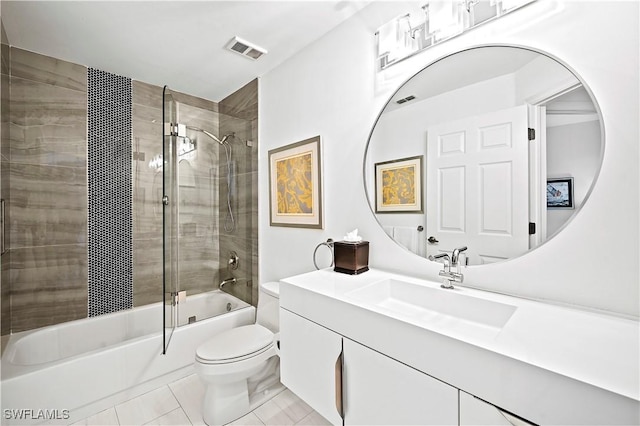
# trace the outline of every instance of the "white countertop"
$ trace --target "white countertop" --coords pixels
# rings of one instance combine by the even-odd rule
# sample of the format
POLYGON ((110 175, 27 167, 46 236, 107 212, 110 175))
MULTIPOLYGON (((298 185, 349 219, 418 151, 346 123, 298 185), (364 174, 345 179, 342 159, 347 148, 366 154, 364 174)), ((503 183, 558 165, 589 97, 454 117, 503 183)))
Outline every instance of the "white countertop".
POLYGON ((589 408, 583 404, 596 404, 604 398, 611 409, 621 410, 617 403, 640 413, 640 327, 637 321, 456 286, 454 290, 439 289, 440 283, 423 280, 372 269, 360 275, 346 275, 326 269, 283 279, 280 291, 282 306, 338 332, 488 401, 539 422, 564 422, 568 419, 580 419, 579 414, 561 414, 563 407, 571 407, 574 403, 588 414, 589 408), (358 301, 349 294, 353 291, 389 278, 396 279, 445 291, 513 306, 516 310, 501 329, 490 327, 486 329, 456 326, 455 322, 436 323, 358 301), (530 389, 537 399, 532 410, 530 401, 522 401, 524 393, 517 397, 507 383, 530 389), (571 394, 571 398, 555 404, 549 388, 571 394))

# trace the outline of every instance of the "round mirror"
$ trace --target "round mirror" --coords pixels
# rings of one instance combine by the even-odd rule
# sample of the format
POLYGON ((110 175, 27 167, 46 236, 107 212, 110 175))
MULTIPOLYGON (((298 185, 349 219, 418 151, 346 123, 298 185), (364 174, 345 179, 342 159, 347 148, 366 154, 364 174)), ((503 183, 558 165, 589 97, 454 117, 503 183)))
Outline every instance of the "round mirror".
POLYGON ((601 166, 604 144, 602 120, 597 105, 582 80, 555 59, 535 51, 518 47, 488 46, 473 48, 450 55, 426 67, 401 86, 381 112, 369 138, 364 161, 365 187, 370 205, 384 231, 399 244, 415 254, 427 257, 466 246, 467 264, 474 265, 493 263, 519 256, 543 243, 561 230, 587 199, 601 166))

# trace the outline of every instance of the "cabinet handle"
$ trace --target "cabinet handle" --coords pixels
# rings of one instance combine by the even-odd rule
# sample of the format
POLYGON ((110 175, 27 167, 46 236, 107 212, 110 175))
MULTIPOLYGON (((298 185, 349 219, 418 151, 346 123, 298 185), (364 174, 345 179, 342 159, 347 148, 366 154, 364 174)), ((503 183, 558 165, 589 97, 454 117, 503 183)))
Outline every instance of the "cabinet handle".
POLYGON ((335 362, 335 403, 337 411, 340 417, 344 420, 343 399, 342 384, 343 386, 343 348, 341 351, 335 362))

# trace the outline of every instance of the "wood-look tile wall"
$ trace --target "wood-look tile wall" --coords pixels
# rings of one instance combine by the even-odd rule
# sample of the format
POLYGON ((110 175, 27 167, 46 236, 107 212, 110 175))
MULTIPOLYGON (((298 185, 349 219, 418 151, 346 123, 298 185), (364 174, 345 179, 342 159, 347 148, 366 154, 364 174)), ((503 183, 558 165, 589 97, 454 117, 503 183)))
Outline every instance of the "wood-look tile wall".
MULTIPOLYGON (((3 196, 8 189, 8 207, 10 251, 2 257, 2 334, 21 331, 87 317, 87 139, 86 130, 87 108, 87 69, 83 66, 3 45, 2 56, 2 121, 2 152, 3 196)), ((257 283, 257 173, 257 145, 249 149, 236 142, 233 155, 238 159, 238 195, 233 213, 237 214, 240 233, 225 235, 221 229, 218 209, 223 171, 218 162, 225 155, 216 144, 197 132, 188 135, 198 142, 197 158, 181 165, 183 174, 191 167, 197 190, 185 189, 187 207, 179 225, 181 238, 181 287, 190 294, 215 289, 227 268, 220 269, 220 260, 227 262, 218 242, 226 238, 224 251, 237 250, 245 265, 240 278, 257 283)), ((137 306, 162 301, 162 173, 149 166, 149 160, 162 152, 162 87, 133 80, 132 118, 133 252, 133 303, 137 306)), ((216 103, 188 95, 174 93, 182 115, 179 121, 218 134, 224 134, 216 103)), ((234 131, 239 138, 257 141, 257 116, 250 124, 236 113, 226 118, 227 132, 234 131)), ((247 95, 227 98, 231 110, 247 102, 247 95)), ((245 300, 251 301, 251 287, 240 295, 245 300)), ((254 95, 257 102, 257 82, 254 95)))
POLYGON ((10 216, 10 266, 11 330, 16 332, 80 318, 87 317, 87 176, 86 165, 87 87, 85 67, 15 48, 10 48, 10 104, 9 161, 10 197, 8 201, 10 216))
MULTIPOLYGON (((9 103, 9 47, 7 37, 3 23, 0 21, 0 97, 0 199, 8 200, 9 196, 9 131, 10 114, 9 103)), ((10 332, 11 327, 9 280, 10 251, 8 249, 0 258, 1 271, 0 276, 0 334, 4 336, 10 332)), ((7 248, 10 243, 10 235, 3 235, 7 248)), ((5 219, 8 220, 9 216, 8 208, 5 214, 5 219)))
POLYGON ((163 136, 162 121, 162 88, 138 81, 132 81, 132 128, 133 136, 132 143, 133 161, 132 165, 133 203, 133 298, 134 307, 162 301, 162 237, 163 233, 162 206, 159 201, 162 195, 162 172, 148 166, 154 156, 162 154, 162 140, 163 136))
POLYGON ((257 201, 258 179, 258 80, 254 80, 220 102, 220 135, 234 134, 234 137, 229 138, 236 171, 235 181, 236 189, 233 195, 232 204, 235 221, 235 230, 231 232, 225 231, 224 222, 227 212, 225 203, 227 195, 225 155, 224 150, 220 147, 221 168, 219 189, 220 187, 220 261, 222 278, 233 276, 238 279, 238 283, 229 289, 231 293, 242 299, 255 305, 257 304, 259 283, 258 270, 258 205, 257 201), (230 251, 235 251, 240 258, 240 266, 238 270, 225 270, 230 251))

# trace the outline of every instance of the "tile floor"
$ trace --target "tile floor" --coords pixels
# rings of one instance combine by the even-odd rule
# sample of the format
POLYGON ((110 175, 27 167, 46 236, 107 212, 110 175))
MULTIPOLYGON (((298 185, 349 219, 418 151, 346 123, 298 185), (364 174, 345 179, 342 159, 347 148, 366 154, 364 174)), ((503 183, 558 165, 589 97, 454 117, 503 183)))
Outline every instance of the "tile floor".
MULTIPOLYGON (((103 411, 76 423, 73 425, 109 426, 126 425, 205 425, 202 416, 202 398, 204 394, 204 387, 195 373, 184 378, 103 411)), ((258 426, 269 425, 330 425, 327 421, 289 390, 285 389, 247 415, 229 424, 232 425, 254 425, 258 426)))

